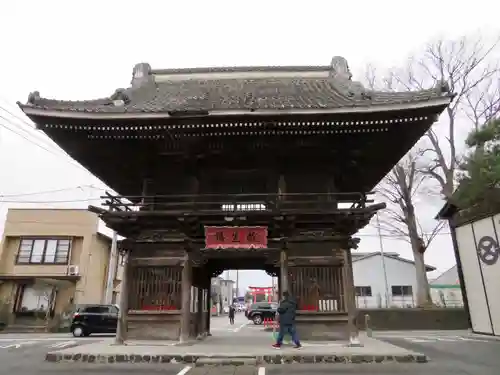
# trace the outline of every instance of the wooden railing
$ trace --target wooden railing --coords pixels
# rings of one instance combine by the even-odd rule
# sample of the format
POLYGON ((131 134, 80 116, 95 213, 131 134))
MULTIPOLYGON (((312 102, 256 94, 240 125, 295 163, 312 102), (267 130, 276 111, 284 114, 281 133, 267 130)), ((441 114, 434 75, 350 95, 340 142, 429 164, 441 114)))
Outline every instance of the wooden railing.
POLYGON ((181 279, 182 267, 139 266, 133 268, 132 275, 130 282, 129 299, 129 310, 181 310, 181 279))
POLYGON ((308 311, 335 312, 346 312, 345 300, 344 297, 345 293, 343 279, 343 266, 334 267, 330 266, 297 266, 289 268, 289 280, 291 293, 297 300, 299 310, 308 311))
POLYGON ((107 195, 102 197, 105 201, 103 205, 114 211, 143 211, 147 210, 158 211, 209 213, 223 213, 230 214, 258 212, 303 211, 328 211, 342 209, 348 209, 365 208, 367 203, 373 203, 372 199, 367 198, 368 193, 355 192, 353 193, 298 193, 276 194, 221 194, 177 195, 133 196, 113 196, 107 195))

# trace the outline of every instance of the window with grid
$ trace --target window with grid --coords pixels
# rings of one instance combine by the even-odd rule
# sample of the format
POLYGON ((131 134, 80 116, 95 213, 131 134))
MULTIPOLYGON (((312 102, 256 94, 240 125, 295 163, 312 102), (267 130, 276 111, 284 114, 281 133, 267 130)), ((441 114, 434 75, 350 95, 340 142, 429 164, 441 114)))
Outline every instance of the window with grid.
POLYGON ((71 245, 71 239, 64 238, 58 239, 47 239, 23 238, 20 242, 19 251, 17 257, 17 264, 67 264, 71 245))
POLYGON ((372 295, 372 291, 371 286, 356 286, 355 289, 356 296, 369 297, 373 296, 372 295))
POLYGON ((409 296, 413 295, 412 286, 410 285, 404 285, 402 286, 393 286, 391 287, 392 295, 395 296, 409 296))

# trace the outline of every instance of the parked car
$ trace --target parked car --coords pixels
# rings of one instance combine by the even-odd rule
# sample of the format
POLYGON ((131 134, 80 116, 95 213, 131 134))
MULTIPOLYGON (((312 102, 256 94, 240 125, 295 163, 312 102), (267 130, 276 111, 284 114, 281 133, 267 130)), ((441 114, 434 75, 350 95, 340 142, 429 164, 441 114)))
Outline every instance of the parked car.
POLYGON ((90 304, 78 306, 72 318, 71 329, 73 336, 78 337, 87 337, 94 333, 116 333, 118 320, 118 315, 119 311, 118 306, 114 305, 90 304))
POLYGON ((259 325, 263 323, 266 318, 274 319, 277 312, 278 304, 276 303, 263 302, 259 302, 251 305, 245 312, 245 316, 250 320, 256 325, 259 325))

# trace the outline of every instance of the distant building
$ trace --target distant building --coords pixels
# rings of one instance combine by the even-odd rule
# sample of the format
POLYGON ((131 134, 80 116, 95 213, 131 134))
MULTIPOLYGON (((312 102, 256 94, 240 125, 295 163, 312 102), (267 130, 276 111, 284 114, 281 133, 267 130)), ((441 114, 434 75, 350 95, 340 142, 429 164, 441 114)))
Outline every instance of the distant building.
MULTIPOLYGON (((398 253, 388 252, 384 253, 388 291, 386 292, 384 273, 382 263, 382 257, 380 252, 362 253, 353 251, 352 255, 354 280, 357 304, 358 308, 406 307, 414 307, 416 304, 416 293, 417 289, 415 263, 411 260, 400 257, 398 253)), ((434 271, 436 268, 426 265, 427 271, 434 271)))
POLYGON ((213 313, 217 313, 216 314, 224 312, 224 309, 228 307, 235 297, 235 291, 234 286, 235 282, 232 280, 227 280, 220 277, 215 277, 211 279, 212 289, 212 300, 214 308, 213 309, 213 313))
POLYGON ((463 298, 462 296, 458 273, 457 266, 455 265, 430 282, 431 295, 434 305, 445 307, 463 307, 463 298))
MULTIPOLYGON (((7 317, 0 317, 13 324, 20 318, 23 322, 40 314, 56 315, 65 311, 73 305, 89 303, 103 303, 107 284, 108 267, 110 263, 111 239, 98 231, 99 220, 97 215, 86 210, 72 209, 9 209, 6 220, 0 251, 0 302, 3 312, 7 317)), ((121 259, 117 254, 117 258, 112 260, 114 277, 112 296, 112 303, 117 303, 119 298, 119 288, 123 271, 121 259)))

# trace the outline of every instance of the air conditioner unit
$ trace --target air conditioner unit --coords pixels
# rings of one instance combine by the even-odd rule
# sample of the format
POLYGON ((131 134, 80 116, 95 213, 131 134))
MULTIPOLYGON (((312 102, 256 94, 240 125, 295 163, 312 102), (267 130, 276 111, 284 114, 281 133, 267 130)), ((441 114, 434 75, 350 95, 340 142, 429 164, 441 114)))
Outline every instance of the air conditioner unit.
POLYGON ((72 276, 76 276, 79 275, 79 267, 76 265, 69 265, 68 268, 68 275, 72 276))

